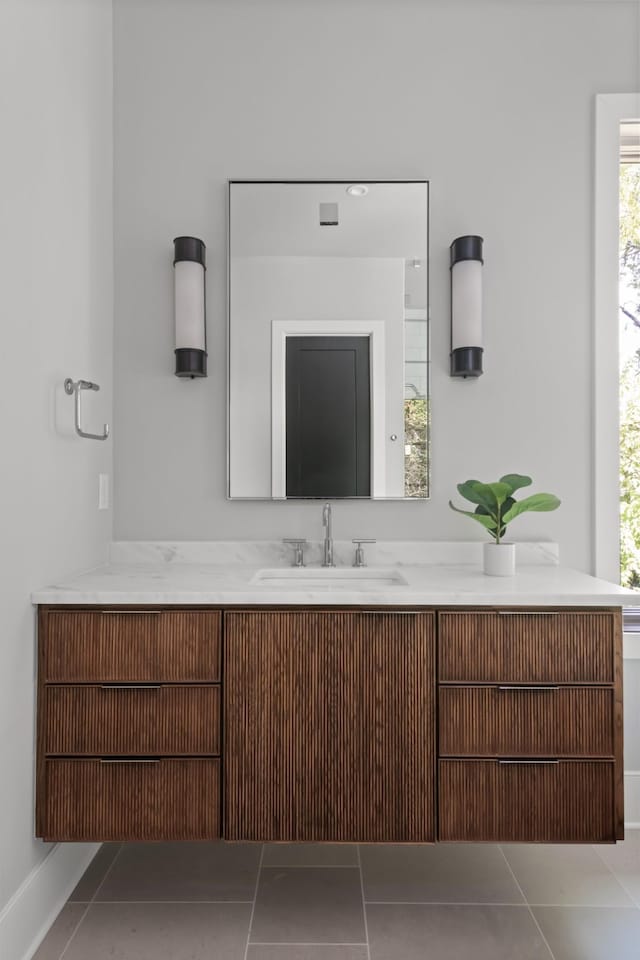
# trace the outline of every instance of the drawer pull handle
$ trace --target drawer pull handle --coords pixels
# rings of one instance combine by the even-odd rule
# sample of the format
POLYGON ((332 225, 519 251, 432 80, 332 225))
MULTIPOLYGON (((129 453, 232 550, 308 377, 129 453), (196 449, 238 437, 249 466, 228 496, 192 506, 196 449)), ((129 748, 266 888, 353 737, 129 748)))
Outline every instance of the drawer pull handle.
POLYGON ((100 764, 160 764, 160 758, 144 758, 140 759, 136 758, 100 758, 100 764))
POLYGON ((161 615, 163 611, 161 610, 137 610, 133 611, 127 610, 120 610, 104 609, 100 611, 101 615, 137 616, 154 616, 161 615))
POLYGON ((525 691, 548 692, 556 692, 560 689, 558 685, 500 685, 496 688, 501 692, 506 691, 525 691))
POLYGON ((560 611, 505 611, 501 610, 497 612, 499 616, 528 616, 551 617, 555 617, 560 615, 560 611))
POLYGON ((556 759, 536 760, 520 759, 512 759, 508 760, 499 760, 496 762, 500 765, 526 765, 530 766, 551 765, 558 765, 560 761, 556 759))
POLYGON ((101 684, 100 687, 102 690, 111 691, 145 690, 150 690, 157 691, 161 689, 161 684, 154 685, 146 684, 115 684, 101 684))
POLYGON ((395 616, 410 616, 414 617, 419 615, 422 611, 381 610, 360 610, 359 613, 366 616, 392 615, 395 616))

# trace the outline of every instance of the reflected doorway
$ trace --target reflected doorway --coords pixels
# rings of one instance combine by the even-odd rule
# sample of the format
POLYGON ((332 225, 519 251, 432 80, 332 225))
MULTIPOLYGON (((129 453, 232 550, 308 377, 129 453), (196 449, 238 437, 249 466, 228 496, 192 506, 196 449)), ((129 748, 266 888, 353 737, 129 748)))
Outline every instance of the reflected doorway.
POLYGON ((291 336, 286 338, 286 497, 320 498, 371 497, 371 415, 370 340, 365 336, 291 336))

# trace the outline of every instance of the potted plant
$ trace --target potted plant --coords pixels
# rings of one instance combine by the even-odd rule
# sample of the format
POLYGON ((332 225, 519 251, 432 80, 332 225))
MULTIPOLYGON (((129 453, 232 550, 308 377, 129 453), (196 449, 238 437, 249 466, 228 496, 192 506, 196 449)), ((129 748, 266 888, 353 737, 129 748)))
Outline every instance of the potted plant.
POLYGON ((460 509, 449 500, 450 508, 472 518, 483 525, 492 538, 491 542, 484 544, 484 572, 489 575, 500 576, 512 575, 515 571, 515 543, 503 541, 507 525, 520 514, 530 511, 553 511, 560 505, 560 500, 554 495, 546 493, 535 494, 517 501, 513 495, 519 489, 531 485, 532 479, 527 476, 516 474, 507 474, 494 483, 485 483, 475 480, 468 480, 456 486, 460 495, 477 506, 474 511, 460 509))

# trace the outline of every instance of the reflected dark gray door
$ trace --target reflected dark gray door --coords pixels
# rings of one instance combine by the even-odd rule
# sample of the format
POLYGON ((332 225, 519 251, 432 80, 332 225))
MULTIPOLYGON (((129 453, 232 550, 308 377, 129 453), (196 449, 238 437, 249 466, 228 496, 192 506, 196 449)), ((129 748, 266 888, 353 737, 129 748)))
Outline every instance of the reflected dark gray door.
POLYGON ((286 497, 369 497, 371 486, 370 342, 368 337, 286 337, 286 497))

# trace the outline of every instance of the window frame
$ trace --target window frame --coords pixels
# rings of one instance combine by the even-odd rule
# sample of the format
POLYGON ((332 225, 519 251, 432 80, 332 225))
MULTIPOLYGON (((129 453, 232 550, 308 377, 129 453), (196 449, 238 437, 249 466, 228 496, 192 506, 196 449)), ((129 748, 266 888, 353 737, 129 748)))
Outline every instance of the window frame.
POLYGON ((593 408, 594 438, 592 570, 594 575, 616 583, 620 583, 619 441, 619 346, 618 323, 619 299, 619 212, 620 122, 640 118, 640 93, 596 95, 595 137, 594 276, 593 408))

